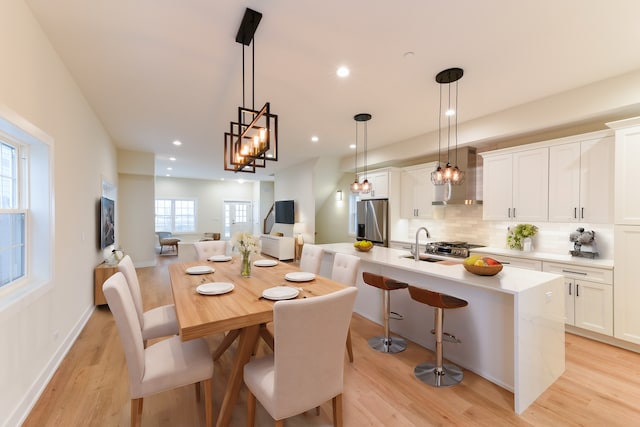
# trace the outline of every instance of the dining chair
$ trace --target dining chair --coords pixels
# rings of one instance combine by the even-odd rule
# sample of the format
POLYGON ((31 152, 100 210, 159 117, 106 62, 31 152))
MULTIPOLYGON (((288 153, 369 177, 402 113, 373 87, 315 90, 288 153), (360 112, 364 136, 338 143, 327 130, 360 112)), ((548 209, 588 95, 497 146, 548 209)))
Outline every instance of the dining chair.
POLYGON ((129 387, 131 399, 130 426, 140 426, 143 406, 143 399, 151 395, 196 383, 196 395, 199 399, 199 384, 203 383, 204 388, 206 426, 213 426, 212 381, 214 366, 207 343, 203 338, 183 342, 180 337, 176 336, 158 342, 145 348, 138 315, 133 297, 128 288, 126 279, 122 273, 117 272, 104 282, 103 291, 116 323, 125 354, 129 376, 129 387))
MULTIPOLYGON (((353 255, 341 253, 335 253, 332 269, 331 279, 349 286, 355 286, 360 262, 360 258, 353 255)), ((354 360, 351 337, 350 326, 347 335, 346 345, 349 361, 353 362, 354 360)))
POLYGON ((161 337, 175 335, 179 334, 179 329, 174 304, 165 305, 154 308, 147 311, 143 311, 142 295, 136 271, 130 255, 125 255, 118 265, 118 269, 124 276, 132 297, 141 328, 142 336, 145 346, 148 340, 161 337))
POLYGON ((244 381, 248 389, 247 402, 247 426, 253 426, 255 421, 256 398, 274 420, 276 426, 283 426, 285 419, 317 407, 328 400, 332 400, 334 426, 342 426, 342 404, 344 361, 344 345, 357 292, 356 287, 348 287, 333 293, 316 297, 275 302, 273 311, 274 323, 274 353, 250 361, 244 368, 244 381))
POLYGON ((223 241, 219 240, 217 241, 214 240, 210 241, 201 241, 193 243, 196 252, 197 260, 206 260, 210 257, 216 255, 227 255, 227 241, 223 241))
POLYGON ((324 251, 321 247, 315 245, 309 244, 305 244, 303 247, 299 267, 302 271, 311 273, 315 274, 319 274, 321 266, 322 259, 324 251))

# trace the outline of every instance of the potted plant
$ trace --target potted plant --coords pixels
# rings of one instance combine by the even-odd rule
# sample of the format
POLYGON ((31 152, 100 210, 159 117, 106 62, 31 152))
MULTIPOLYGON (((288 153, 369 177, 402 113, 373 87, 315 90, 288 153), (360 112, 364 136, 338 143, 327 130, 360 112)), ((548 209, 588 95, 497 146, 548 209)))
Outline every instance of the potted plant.
POLYGON ((510 249, 526 250, 528 251, 532 250, 531 238, 537 233, 538 227, 534 225, 530 224, 519 224, 514 227, 509 229, 506 240, 507 240, 507 244, 510 249))

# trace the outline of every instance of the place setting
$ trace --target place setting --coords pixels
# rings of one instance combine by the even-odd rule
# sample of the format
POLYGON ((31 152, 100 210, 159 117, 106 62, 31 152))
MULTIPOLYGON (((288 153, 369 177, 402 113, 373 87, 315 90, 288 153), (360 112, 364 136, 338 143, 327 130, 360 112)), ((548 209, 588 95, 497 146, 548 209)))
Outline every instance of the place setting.
POLYGON ((204 283, 198 286, 197 286, 196 290, 199 294, 204 295, 220 295, 225 294, 232 291, 235 287, 234 283, 225 282, 211 282, 209 283, 204 283))
POLYGON ((198 275, 214 273, 215 269, 209 266, 203 265, 200 265, 196 266, 188 267, 185 271, 186 274, 194 275, 198 275))
POLYGON ((311 281, 315 279, 316 275, 312 273, 299 271, 300 272, 290 272, 284 275, 285 280, 293 282, 306 282, 311 281))
POLYGON ((232 256, 226 255, 213 255, 207 259, 208 261, 217 262, 227 262, 232 260, 232 256))
POLYGON ((275 301, 292 299, 296 298, 299 294, 301 290, 300 288, 292 287, 284 285, 273 287, 264 290, 262 294, 262 298, 275 301))
POLYGON ((257 267, 272 267, 278 265, 278 261, 269 259, 261 259, 254 261, 253 265, 257 267))

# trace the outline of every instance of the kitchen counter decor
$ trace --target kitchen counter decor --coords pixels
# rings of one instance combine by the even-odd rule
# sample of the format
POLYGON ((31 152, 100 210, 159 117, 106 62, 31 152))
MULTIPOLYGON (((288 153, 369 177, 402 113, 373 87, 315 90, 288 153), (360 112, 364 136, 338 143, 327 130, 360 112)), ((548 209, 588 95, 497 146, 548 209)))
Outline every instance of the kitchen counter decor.
POLYGON ((515 249, 528 251, 532 251, 533 247, 531 242, 531 238, 537 234, 538 228, 537 226, 530 224, 517 224, 514 228, 510 228, 506 238, 508 247, 511 249, 515 249))
POLYGON ((373 247, 373 243, 370 241, 365 240, 361 240, 354 243, 354 247, 359 251, 362 252, 366 252, 370 251, 373 247))
POLYGON ((488 257, 483 257, 475 255, 469 257, 464 260, 463 265, 466 270, 474 274, 484 276, 493 276, 499 273, 503 269, 503 265, 495 259, 488 257))

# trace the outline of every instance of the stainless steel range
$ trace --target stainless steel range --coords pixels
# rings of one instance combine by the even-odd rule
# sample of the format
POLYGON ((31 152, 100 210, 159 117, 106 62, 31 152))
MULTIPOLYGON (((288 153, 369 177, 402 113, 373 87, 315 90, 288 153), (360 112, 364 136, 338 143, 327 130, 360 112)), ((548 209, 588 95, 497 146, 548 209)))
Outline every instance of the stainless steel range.
POLYGON ((470 252, 472 249, 481 247, 484 245, 472 244, 465 242, 456 241, 454 242, 431 242, 426 244, 425 253, 436 255, 459 258, 464 258, 468 257, 470 252))

